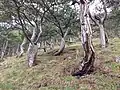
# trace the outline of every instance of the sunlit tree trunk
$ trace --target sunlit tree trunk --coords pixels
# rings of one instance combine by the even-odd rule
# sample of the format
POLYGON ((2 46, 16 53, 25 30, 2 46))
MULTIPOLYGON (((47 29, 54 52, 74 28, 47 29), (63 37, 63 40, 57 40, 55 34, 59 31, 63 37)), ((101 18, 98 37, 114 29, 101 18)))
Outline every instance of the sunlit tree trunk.
POLYGON ((83 76, 83 75, 91 73, 93 71, 95 58, 95 53, 92 42, 92 31, 91 26, 89 21, 88 8, 88 2, 85 2, 85 4, 80 4, 80 14, 81 12, 80 17, 81 31, 81 38, 82 44, 84 51, 84 57, 82 63, 81 67, 82 66, 81 70, 77 71, 79 72, 73 73, 73 76, 83 76))

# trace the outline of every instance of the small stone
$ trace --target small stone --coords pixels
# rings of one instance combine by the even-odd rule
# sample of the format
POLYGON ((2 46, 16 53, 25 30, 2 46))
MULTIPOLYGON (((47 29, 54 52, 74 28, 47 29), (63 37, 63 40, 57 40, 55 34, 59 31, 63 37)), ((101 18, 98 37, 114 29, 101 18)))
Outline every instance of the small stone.
POLYGON ((115 58, 117 59, 115 61, 118 63, 120 63, 120 56, 115 58))

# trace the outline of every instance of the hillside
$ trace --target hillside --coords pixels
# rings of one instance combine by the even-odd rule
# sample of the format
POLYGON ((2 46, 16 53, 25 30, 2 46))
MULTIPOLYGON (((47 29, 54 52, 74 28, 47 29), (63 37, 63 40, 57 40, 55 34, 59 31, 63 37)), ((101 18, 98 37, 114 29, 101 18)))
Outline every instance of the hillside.
POLYGON ((60 56, 51 56, 51 53, 47 53, 41 54, 40 52, 37 58, 38 63, 39 64, 31 68, 28 68, 27 65, 26 57, 19 58, 11 57, 5 59, 4 61, 0 62, 0 90, 120 90, 120 63, 116 63, 115 61, 116 57, 120 56, 120 39, 115 39, 117 38, 110 40, 109 47, 108 46, 105 50, 101 50, 100 46, 99 48, 98 40, 94 40, 94 44, 96 52, 96 60, 95 64, 96 70, 92 74, 79 78, 78 78, 71 76, 71 73, 78 69, 79 61, 82 60, 83 55, 83 51, 81 46, 80 44, 76 44, 68 46, 65 50, 63 54, 60 56), (79 50, 79 55, 81 56, 76 55, 76 50, 79 50))

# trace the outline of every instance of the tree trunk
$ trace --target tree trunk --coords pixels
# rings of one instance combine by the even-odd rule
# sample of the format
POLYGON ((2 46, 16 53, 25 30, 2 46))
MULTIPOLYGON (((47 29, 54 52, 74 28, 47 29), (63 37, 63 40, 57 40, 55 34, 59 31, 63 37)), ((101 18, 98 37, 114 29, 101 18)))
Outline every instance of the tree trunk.
POLYGON ((50 50, 53 50, 54 48, 53 38, 52 40, 51 38, 50 43, 50 50))
POLYGON ((24 46, 27 42, 27 38, 25 36, 22 43, 20 46, 20 52, 19 57, 21 57, 23 55, 24 51, 24 46))
POLYGON ((109 42, 109 38, 107 32, 105 32, 105 34, 106 46, 108 46, 109 42))
POLYGON ((106 47, 106 41, 104 28, 103 24, 101 24, 99 25, 100 31, 100 39, 101 47, 104 48, 106 47))
POLYGON ((42 27, 40 22, 39 27, 38 24, 35 24, 35 26, 32 33, 31 42, 33 43, 29 43, 28 51, 27 54, 28 66, 31 67, 35 65, 36 65, 36 58, 38 50, 38 45, 37 44, 42 32, 42 27), (38 31, 39 30, 38 36, 36 38, 36 29, 38 31))
POLYGON ((36 59, 38 48, 38 46, 36 45, 29 44, 27 56, 28 62, 28 66, 31 67, 35 65, 36 65, 36 59))
POLYGON ((43 44, 43 48, 44 52, 47 52, 47 48, 46 41, 44 41, 43 44))
POLYGON ((3 45, 1 56, 1 60, 3 60, 6 50, 8 46, 8 41, 6 41, 3 45))
POLYGON ((59 51, 54 54, 55 56, 60 55, 63 51, 65 47, 65 41, 63 37, 61 38, 60 49, 58 50, 59 51))
POLYGON ((65 36, 62 36, 60 45, 60 49, 58 50, 59 51, 54 54, 55 56, 60 55, 63 51, 65 47, 65 37, 67 36, 69 29, 67 29, 64 35, 65 36))
POLYGON ((29 43, 29 45, 27 53, 28 66, 30 67, 34 66, 36 61, 35 62, 37 53, 38 47, 36 43, 36 46, 33 42, 35 41, 36 33, 36 28, 33 29, 33 30, 31 39, 32 43, 29 43))
POLYGON ((85 4, 81 4, 80 7, 81 11, 80 9, 81 14, 80 17, 81 31, 81 38, 82 44, 84 51, 84 56, 83 61, 81 66, 82 66, 81 70, 78 71, 78 72, 71 74, 74 76, 82 76, 86 74, 89 74, 93 71, 95 58, 95 53, 92 42, 92 31, 91 26, 89 21, 88 8, 88 2, 85 2, 85 4))
POLYGON ((15 51, 16 55, 16 59, 19 55, 20 44, 18 43, 17 47, 16 48, 16 53, 15 51))

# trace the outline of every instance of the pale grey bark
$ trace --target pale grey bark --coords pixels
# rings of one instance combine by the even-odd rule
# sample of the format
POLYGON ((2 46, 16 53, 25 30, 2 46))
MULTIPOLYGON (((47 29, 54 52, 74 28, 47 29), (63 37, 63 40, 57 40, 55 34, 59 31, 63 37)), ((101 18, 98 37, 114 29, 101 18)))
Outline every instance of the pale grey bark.
POLYGON ((88 2, 85 2, 85 4, 81 4, 80 7, 80 17, 81 31, 81 38, 82 44, 84 51, 84 57, 81 65, 82 67, 82 69, 72 75, 75 76, 83 76, 83 75, 91 73, 93 70, 95 57, 95 53, 92 42, 92 31, 89 19, 88 10, 88 2))
MULTIPOLYGON (((100 9, 100 13, 102 13, 104 10, 103 16, 102 17, 98 16, 100 15, 95 13, 89 12, 90 18, 91 18, 94 23, 95 21, 95 24, 99 27, 100 31, 100 43, 102 48, 103 48, 107 47, 108 41, 108 36, 106 36, 107 34, 105 31, 104 23, 106 19, 107 15, 107 11, 105 5, 105 0, 101 0, 103 5, 103 8, 101 5, 102 9, 100 9)), ((97 5, 94 7, 97 8, 97 5)), ((90 7, 89 8, 90 10, 90 7)))
POLYGON ((31 67, 35 65, 36 65, 36 58, 38 50, 38 46, 36 45, 32 45, 30 42, 28 49, 27 56, 28 62, 28 66, 31 67))
POLYGON ((99 24, 100 32, 100 37, 101 47, 104 48, 106 47, 106 42, 105 33, 104 26, 101 24, 99 24))
POLYGON ((38 26, 40 28, 37 28, 37 26, 36 24, 35 26, 32 33, 31 42, 33 43, 29 43, 29 45, 27 53, 28 66, 31 67, 35 65, 36 65, 36 58, 38 50, 38 46, 37 43, 39 39, 40 35, 41 36, 42 31, 41 22, 39 25, 41 26, 38 26), (39 33, 36 39, 36 30, 39 30, 39 33))
MULTIPOLYGON (((27 54, 28 66, 31 67, 34 65, 35 65, 36 55, 37 54, 38 46, 33 43, 29 43, 27 54)), ((32 34, 31 41, 34 42, 36 35, 36 28, 34 28, 32 34)))

